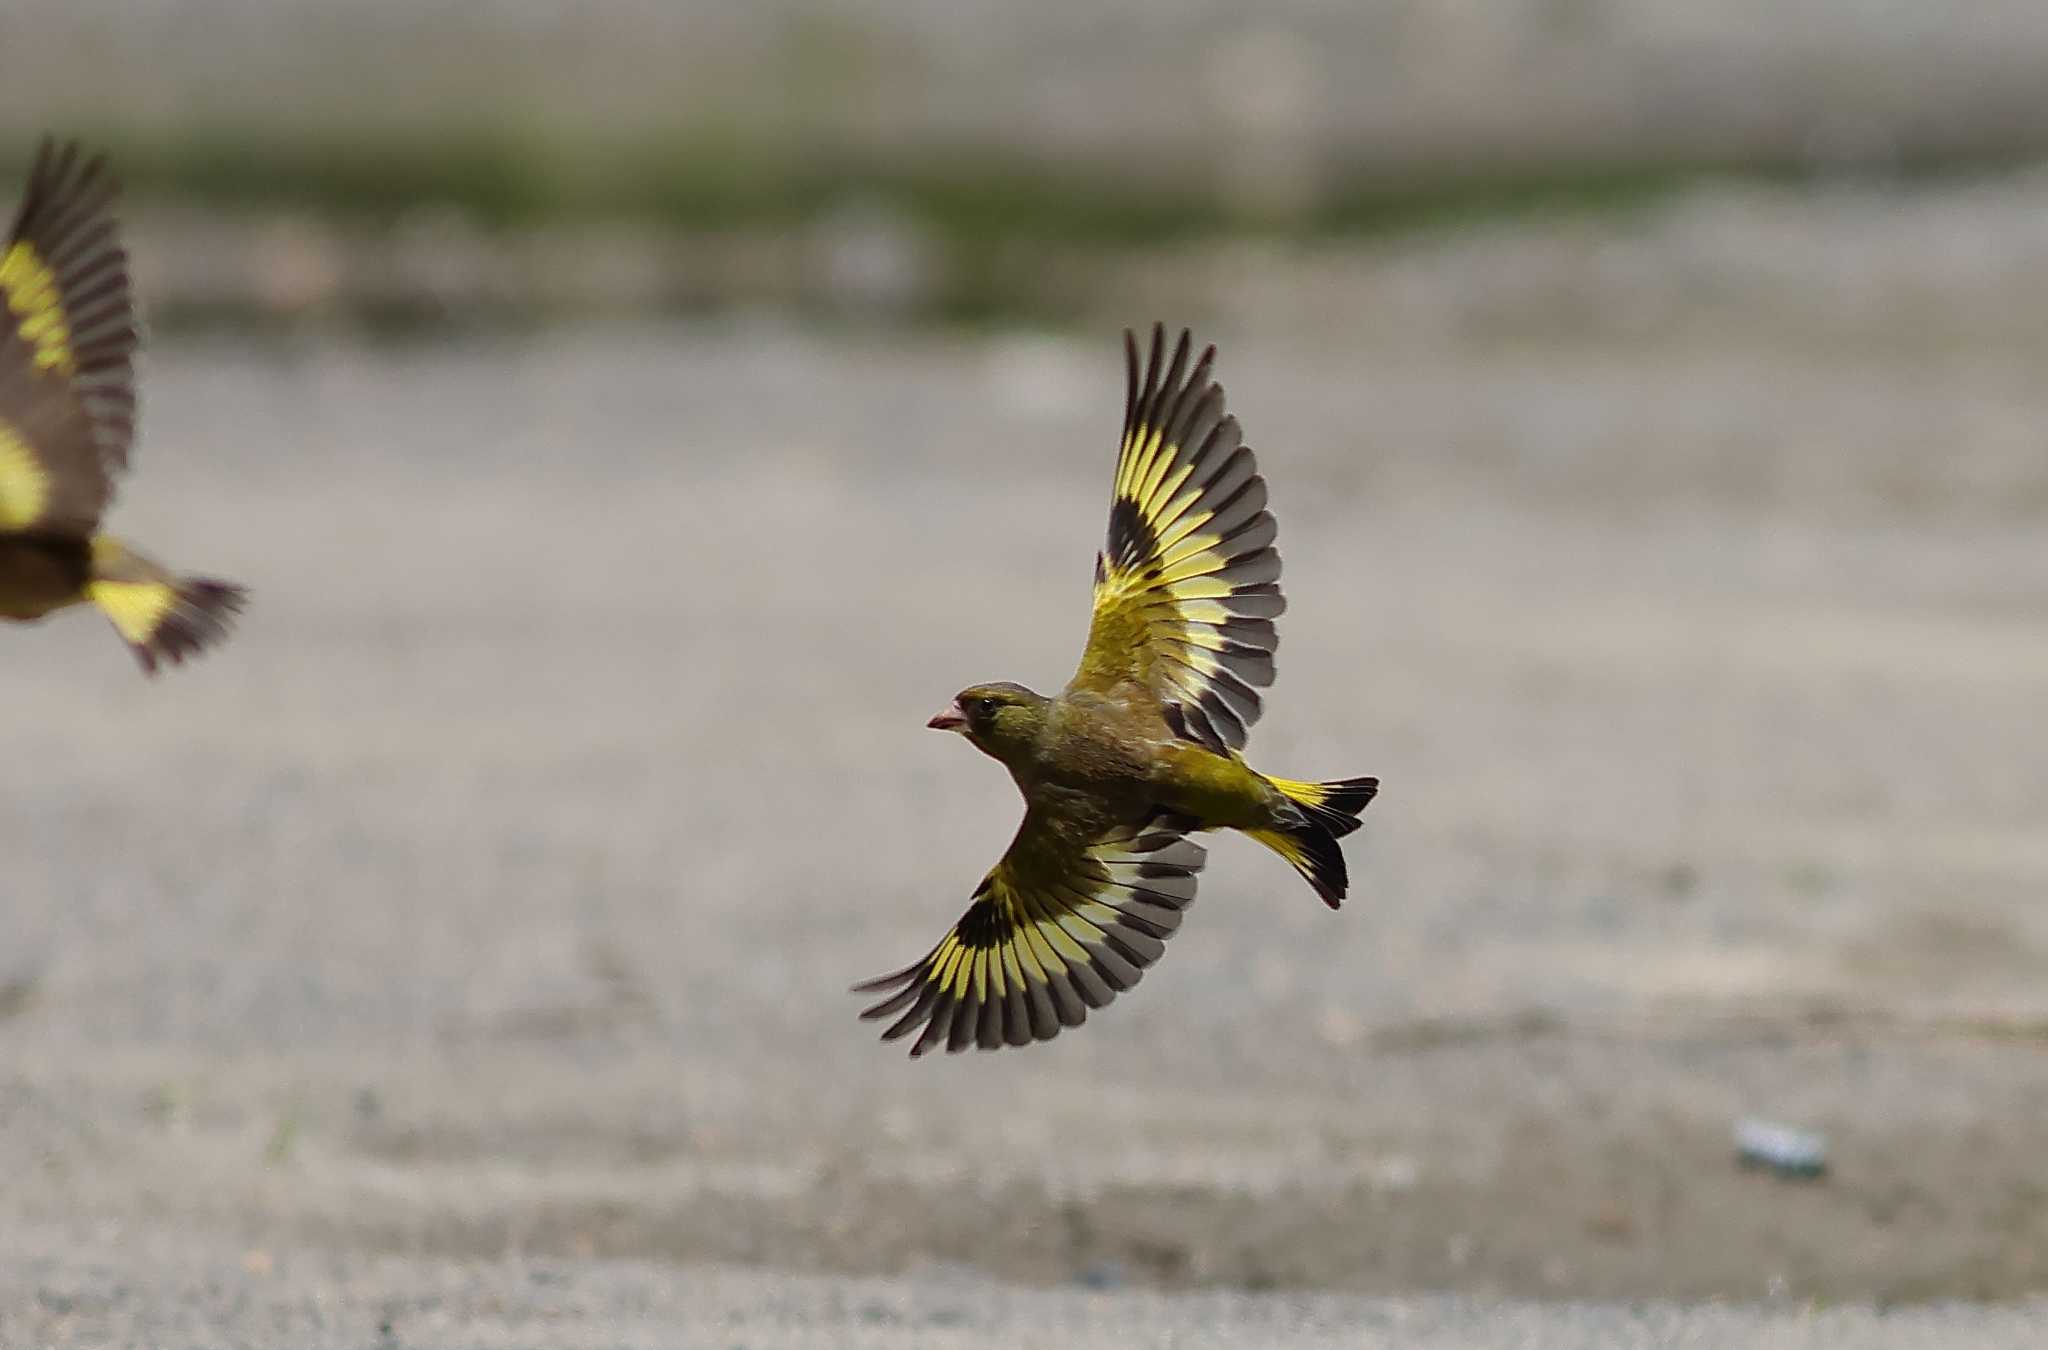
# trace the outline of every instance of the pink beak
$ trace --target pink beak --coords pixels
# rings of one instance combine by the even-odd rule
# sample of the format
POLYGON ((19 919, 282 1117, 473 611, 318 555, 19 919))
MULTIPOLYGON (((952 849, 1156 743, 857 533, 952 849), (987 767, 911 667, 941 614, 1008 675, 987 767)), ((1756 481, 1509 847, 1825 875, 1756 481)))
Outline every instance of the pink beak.
POLYGON ((945 709, 930 719, 927 724, 928 728, 951 731, 959 730, 966 725, 966 719, 961 713, 956 702, 948 705, 945 709))

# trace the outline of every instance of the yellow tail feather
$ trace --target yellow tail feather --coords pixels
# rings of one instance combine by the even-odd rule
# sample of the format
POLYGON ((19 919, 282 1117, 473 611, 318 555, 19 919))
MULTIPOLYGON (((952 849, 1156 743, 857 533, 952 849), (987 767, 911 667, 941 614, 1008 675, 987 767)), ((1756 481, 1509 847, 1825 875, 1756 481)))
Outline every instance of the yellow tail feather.
POLYGON ((1279 854, 1301 873, 1330 907, 1337 908, 1348 888, 1348 872, 1338 840, 1359 827, 1358 815, 1372 801, 1378 790, 1377 778, 1365 777, 1319 783, 1275 778, 1266 780, 1299 810, 1294 821, 1267 828, 1245 830, 1249 836, 1279 854))
POLYGON ((1335 836, 1341 838, 1359 827, 1358 816, 1377 795, 1379 780, 1375 777, 1360 777, 1326 782, 1307 782, 1277 778, 1267 779, 1273 786, 1335 836))
POLYGON ((1293 829, 1258 829, 1244 831, 1247 835, 1285 858, 1311 885, 1332 909, 1338 908, 1348 889, 1348 873, 1341 849, 1335 837, 1319 824, 1311 821, 1293 829))
POLYGON ((208 578, 176 576, 113 539, 102 535, 93 541, 92 575, 87 585, 87 596, 106 616, 134 652, 146 673, 155 674, 161 662, 177 663, 226 637, 233 616, 241 609, 246 594, 242 587, 208 578))

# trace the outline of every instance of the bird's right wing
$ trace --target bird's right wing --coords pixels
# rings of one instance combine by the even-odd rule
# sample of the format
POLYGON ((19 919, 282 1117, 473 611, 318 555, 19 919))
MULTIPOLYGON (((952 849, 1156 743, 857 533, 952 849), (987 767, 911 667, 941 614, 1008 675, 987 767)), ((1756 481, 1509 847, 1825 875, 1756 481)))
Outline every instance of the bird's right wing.
POLYGON ((111 495, 111 481, 103 467, 88 421, 69 383, 37 363, 35 349, 15 326, 0 327, 0 533, 33 531, 82 539, 92 532, 111 495))
POLYGON ((975 1044, 984 1050, 1050 1039, 1137 982, 1143 970, 1159 958, 1193 896, 1206 851, 1184 836, 1192 822, 1163 814, 1141 825, 1077 832, 1048 810, 1033 806, 1004 858, 986 875, 965 915, 926 957, 903 970, 854 986, 855 992, 890 994, 861 1014, 865 1020, 901 1014, 882 1036, 891 1041, 923 1028, 911 1051, 913 1057, 940 1046, 956 1052, 975 1044))
POLYGON ((133 438, 136 401, 133 360, 140 334, 129 264, 112 213, 119 186, 100 157, 83 160, 75 142, 59 146, 46 138, 38 149, 22 201, 0 255, 0 291, 17 331, 32 349, 36 368, 62 377, 74 390, 107 473, 125 468, 133 438))
POLYGON ((0 254, 0 530, 83 536, 92 532, 112 495, 112 474, 125 466, 133 431, 134 399, 132 359, 137 335, 127 263, 110 214, 115 187, 98 159, 82 164, 73 145, 59 151, 45 140, 36 158, 22 204, 0 254))

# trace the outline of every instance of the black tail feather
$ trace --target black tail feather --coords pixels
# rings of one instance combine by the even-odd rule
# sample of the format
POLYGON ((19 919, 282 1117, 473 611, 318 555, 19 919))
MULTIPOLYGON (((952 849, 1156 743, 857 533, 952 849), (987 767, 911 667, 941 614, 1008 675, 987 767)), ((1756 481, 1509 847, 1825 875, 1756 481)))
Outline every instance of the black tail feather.
POLYGON ((1340 839, 1359 828, 1358 816, 1377 795, 1380 781, 1375 777, 1366 776, 1327 782, 1301 782, 1278 778, 1269 780, 1285 796, 1333 836, 1340 839))

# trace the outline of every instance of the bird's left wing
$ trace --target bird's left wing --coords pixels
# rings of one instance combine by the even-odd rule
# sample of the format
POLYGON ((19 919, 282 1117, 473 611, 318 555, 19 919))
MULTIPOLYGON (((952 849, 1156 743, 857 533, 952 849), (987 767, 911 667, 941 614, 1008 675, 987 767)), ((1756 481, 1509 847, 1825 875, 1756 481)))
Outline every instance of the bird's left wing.
POLYGON ((1003 859, 986 875, 965 915, 926 957, 901 971, 854 986, 855 992, 890 994, 861 1014, 865 1020, 899 1015, 882 1036, 892 1041, 924 1028, 910 1050, 913 1057, 940 1046, 956 1052, 975 1044, 985 1050, 1052 1038, 1136 983, 1142 971, 1159 958, 1193 896, 1206 851, 1184 836, 1192 822, 1165 814, 1139 825, 1077 832, 1050 810, 1033 806, 1003 859))
POLYGON ((1135 687, 1152 697, 1176 732, 1221 753, 1241 749, 1261 710, 1258 690, 1274 680, 1275 620, 1284 610, 1274 518, 1266 511, 1267 488, 1210 372, 1215 350, 1208 347, 1189 370, 1190 337, 1183 331, 1168 361, 1162 328, 1155 326, 1142 381, 1136 340, 1127 332, 1127 404, 1106 547, 1097 560, 1092 623, 1083 658, 1069 688, 1108 694, 1135 687))

